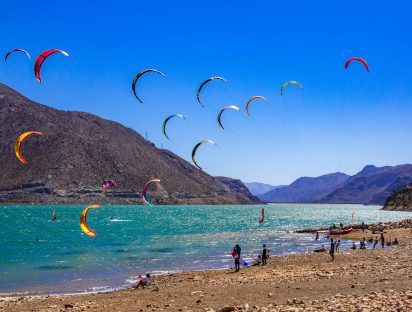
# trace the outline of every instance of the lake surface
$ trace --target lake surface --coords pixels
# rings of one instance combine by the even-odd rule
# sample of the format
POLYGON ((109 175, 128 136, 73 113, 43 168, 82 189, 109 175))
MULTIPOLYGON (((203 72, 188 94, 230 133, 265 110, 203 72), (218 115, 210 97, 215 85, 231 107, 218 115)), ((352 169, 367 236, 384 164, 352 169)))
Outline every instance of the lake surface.
MULTIPOLYGON (((153 274, 171 272, 208 269, 221 269, 233 266, 233 260, 230 254, 234 244, 240 243, 244 258, 248 259, 258 254, 263 244, 267 244, 273 255, 311 251, 320 244, 314 241, 314 235, 290 233, 294 230, 311 227, 328 226, 333 223, 351 224, 353 210, 358 222, 394 221, 412 217, 412 213, 383 211, 377 206, 349 205, 273 204, 264 206, 105 206, 90 210, 87 217, 90 228, 97 232, 97 237, 88 237, 79 228, 79 215, 86 206, 74 205, 69 206, 15 205, 0 206, 0 292, 63 293, 108 290, 130 286, 135 279, 136 272, 143 274, 149 271, 153 274), (261 207, 265 207, 266 217, 264 224, 258 223, 261 207), (57 221, 50 221, 53 208, 57 210, 57 221)), ((344 243, 347 249, 350 242, 344 243)))

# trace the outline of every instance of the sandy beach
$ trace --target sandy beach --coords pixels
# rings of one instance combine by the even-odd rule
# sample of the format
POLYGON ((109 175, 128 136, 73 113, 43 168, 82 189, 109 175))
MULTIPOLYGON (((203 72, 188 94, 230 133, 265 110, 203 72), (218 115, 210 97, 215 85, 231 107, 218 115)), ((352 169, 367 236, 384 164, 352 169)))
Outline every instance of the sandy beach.
MULTIPOLYGON (((190 272, 152 278, 152 285, 145 289, 132 289, 103 293, 76 295, 32 297, 18 297, 3 294, 0 299, 0 311, 412 311, 412 220, 386 224, 386 238, 398 238, 400 245, 395 248, 371 249, 372 244, 367 245, 367 250, 347 250, 337 253, 333 263, 328 253, 313 253, 282 256, 270 258, 267 265, 243 269, 237 273, 232 270, 190 272)), ((371 236, 371 232, 357 230, 341 238, 353 240, 371 236)))

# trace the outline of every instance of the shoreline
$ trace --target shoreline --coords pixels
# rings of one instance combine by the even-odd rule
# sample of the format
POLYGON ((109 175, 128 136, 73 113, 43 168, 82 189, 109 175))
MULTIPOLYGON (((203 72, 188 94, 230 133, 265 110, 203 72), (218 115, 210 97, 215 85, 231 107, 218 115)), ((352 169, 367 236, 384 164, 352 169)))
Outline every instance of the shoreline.
MULTIPOLYGON (((226 306, 237 307, 242 306, 242 311, 255 306, 265 307, 266 311, 281 311, 287 308, 296 309, 291 311, 311 311, 313 305, 318 305, 325 308, 338 302, 341 306, 346 302, 361 301, 372 292, 374 297, 383 297, 382 305, 393 296, 400 296, 396 301, 411 302, 412 269, 412 219, 407 221, 393 222, 388 225, 387 236, 397 235, 400 242, 399 247, 393 248, 358 250, 346 250, 336 253, 336 260, 332 262, 328 253, 319 254, 311 253, 293 254, 271 257, 266 266, 242 268, 238 274, 229 269, 183 272, 155 276, 152 280, 152 285, 146 289, 124 289, 75 294, 39 295, 0 294, 0 310, 5 311, 64 311, 65 309, 93 311, 112 311, 116 305, 117 311, 127 311, 132 307, 138 311, 218 311, 226 306), (409 225, 408 227, 398 227, 401 223, 409 225), (306 297, 310 292, 310 298, 306 297)), ((363 236, 370 236, 370 231, 364 234, 356 230, 349 235, 342 235, 341 239, 353 240, 363 236)))

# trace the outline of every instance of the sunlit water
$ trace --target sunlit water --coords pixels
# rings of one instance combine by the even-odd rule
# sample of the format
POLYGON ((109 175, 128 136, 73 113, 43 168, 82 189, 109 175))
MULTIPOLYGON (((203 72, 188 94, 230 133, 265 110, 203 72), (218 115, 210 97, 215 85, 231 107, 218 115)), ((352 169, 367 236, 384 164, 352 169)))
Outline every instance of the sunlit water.
POLYGON ((62 293, 105 290, 130 286, 135 279, 136 272, 143 274, 147 272, 158 273, 206 269, 221 269, 233 266, 233 260, 230 254, 234 243, 240 243, 245 260, 257 255, 264 243, 271 249, 271 255, 311 251, 320 244, 309 234, 297 234, 290 231, 309 227, 328 226, 332 223, 350 223, 353 210, 358 221, 373 222, 398 220, 412 217, 412 213, 380 211, 378 206, 346 205, 297 205, 279 204, 265 206, 266 218, 264 224, 258 225, 261 206, 103 206, 99 209, 92 209, 88 215, 88 224, 98 233, 95 238, 84 235, 79 226, 79 215, 85 206, 55 206, 57 211, 57 221, 50 221, 54 206, 26 205, 0 206, 0 292, 62 293))

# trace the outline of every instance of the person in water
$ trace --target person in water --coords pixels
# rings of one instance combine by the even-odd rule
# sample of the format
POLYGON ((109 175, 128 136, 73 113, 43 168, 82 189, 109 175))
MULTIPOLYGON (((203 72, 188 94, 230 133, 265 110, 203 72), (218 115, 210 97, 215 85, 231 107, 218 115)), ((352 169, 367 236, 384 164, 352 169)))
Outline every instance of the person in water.
POLYGON ((351 248, 352 250, 356 250, 356 248, 357 248, 355 243, 353 240, 351 248))
POLYGON ((332 237, 330 240, 330 249, 329 253, 332 258, 332 261, 334 261, 335 245, 335 243, 332 237))
POLYGON ((262 256, 262 264, 265 265, 266 265, 267 253, 267 249, 265 244, 263 245, 262 256))
POLYGON ((317 230, 316 233, 315 241, 318 241, 319 239, 319 233, 317 230))
POLYGON ((234 247, 233 251, 235 263, 235 269, 237 273, 240 269, 240 260, 241 252, 241 248, 239 244, 236 244, 234 247))
POLYGON ((382 230, 380 240, 381 240, 381 244, 382 248, 384 248, 385 242, 384 232, 382 230))

